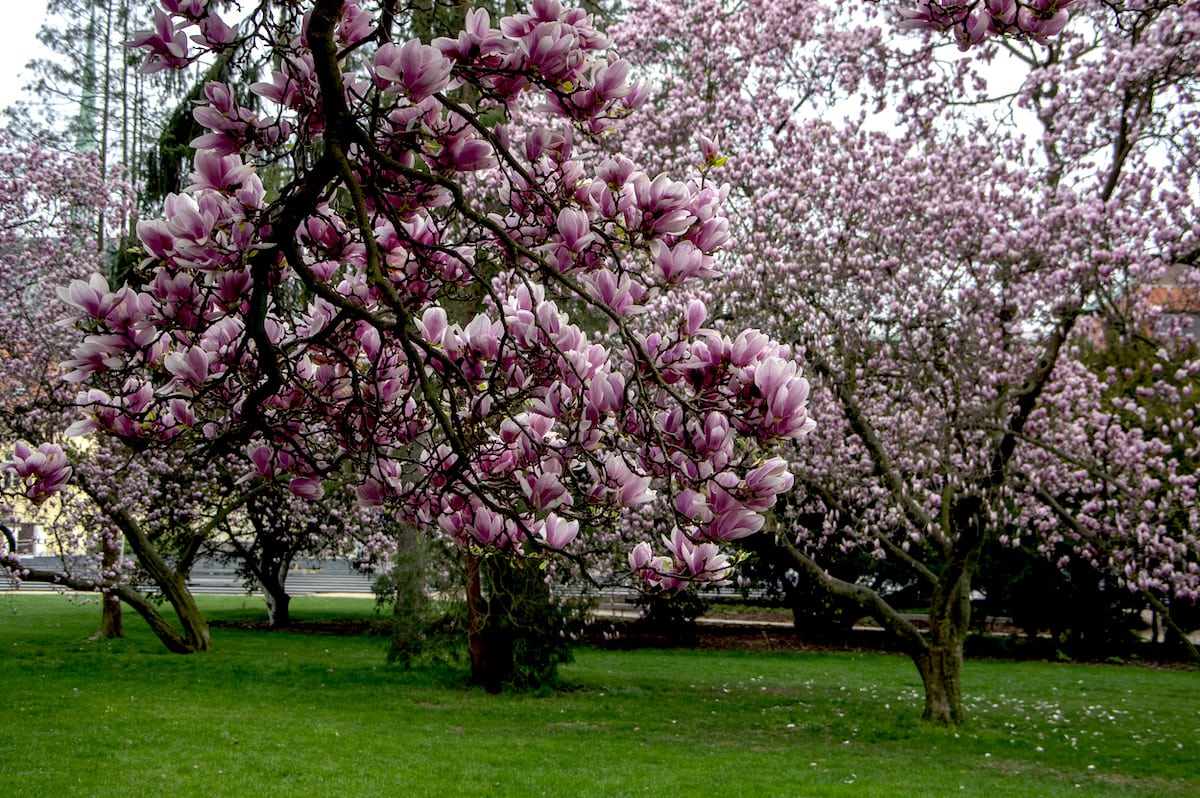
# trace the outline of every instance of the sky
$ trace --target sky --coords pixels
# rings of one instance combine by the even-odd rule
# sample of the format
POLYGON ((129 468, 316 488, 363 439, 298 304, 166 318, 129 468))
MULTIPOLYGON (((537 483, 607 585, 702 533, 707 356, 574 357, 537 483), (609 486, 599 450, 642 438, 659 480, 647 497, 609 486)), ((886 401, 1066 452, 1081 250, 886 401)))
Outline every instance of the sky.
POLYGON ((39 45, 36 39, 36 34, 42 23, 45 13, 46 0, 8 0, 3 16, 3 23, 0 27, 0 107, 8 106, 21 97, 23 85, 28 81, 28 75, 23 74, 24 66, 38 51, 39 45))

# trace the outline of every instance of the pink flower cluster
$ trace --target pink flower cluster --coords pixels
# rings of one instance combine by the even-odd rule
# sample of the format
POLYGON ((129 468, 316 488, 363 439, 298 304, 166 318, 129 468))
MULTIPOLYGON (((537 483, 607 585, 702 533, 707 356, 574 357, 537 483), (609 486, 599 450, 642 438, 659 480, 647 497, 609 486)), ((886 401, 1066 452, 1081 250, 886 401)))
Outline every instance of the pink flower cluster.
POLYGON ((191 39, 203 47, 219 51, 233 43, 238 35, 237 29, 228 25, 210 5, 209 0, 160 0, 160 7, 154 9, 155 26, 153 31, 138 31, 125 45, 147 50, 148 56, 142 67, 143 72, 152 73, 166 69, 178 69, 187 66, 195 56, 190 53, 186 30, 192 25, 198 26, 200 32, 191 39))
POLYGON ((942 2, 938 0, 924 0, 917 8, 902 10, 903 20, 899 27, 914 29, 926 29, 953 32, 962 50, 981 43, 987 36, 1012 35, 1042 41, 1058 34, 1064 29, 1069 19, 1068 7, 1076 4, 1076 0, 976 0, 972 2, 942 2))
POLYGON ((650 586, 664 592, 674 592, 696 583, 718 585, 729 584, 733 566, 731 559, 712 542, 696 542, 676 528, 670 537, 662 537, 669 555, 654 555, 650 542, 641 542, 628 554, 629 566, 637 576, 650 586))
MULTIPOLYGON (((728 275, 710 290, 726 324, 758 327, 777 339, 797 342, 818 373, 808 404, 822 426, 796 451, 798 489, 775 517, 816 563, 854 551, 913 565, 912 580, 936 578, 942 553, 976 535, 1040 549, 1050 559, 1083 557, 1134 589, 1191 599, 1198 592, 1196 356, 1184 327, 1193 321, 1196 259, 1195 130, 1200 128, 1195 54, 1200 40, 1200 3, 1085 3, 1020 0, 908 3, 906 28, 954 31, 963 46, 984 43, 974 54, 946 59, 941 36, 899 42, 888 34, 892 4, 828 2, 723 3, 647 0, 633 3, 614 36, 626 54, 662 77, 654 111, 622 145, 622 153, 671 168, 698 159, 680 147, 681 131, 714 124, 734 154, 725 163, 713 141, 701 141, 701 164, 732 183, 740 203, 737 231, 722 258, 728 275), (1054 46, 1017 48, 1004 62, 1005 88, 998 87, 995 35, 1046 41, 1054 46), (1091 370, 1105 360, 1138 366, 1142 374, 1098 380, 1091 370), (980 496, 968 528, 955 514, 980 496), (1138 307, 1142 290, 1158 294, 1158 308, 1138 307), (876 124, 881 113, 894 120, 885 131, 876 124), (845 105, 864 110, 842 119, 845 105)), ((743 357, 712 338, 680 377, 698 392, 730 389, 729 372, 743 357)), ((741 434, 732 415, 657 425, 679 438, 681 428, 719 457, 726 426, 741 434)), ((672 495, 675 511, 704 526, 718 490, 672 495)), ((792 401, 790 389, 771 388, 762 420, 792 401)), ((765 386, 777 365, 755 371, 750 398, 765 386)), ((667 577, 687 569, 663 559, 651 570, 667 577)))

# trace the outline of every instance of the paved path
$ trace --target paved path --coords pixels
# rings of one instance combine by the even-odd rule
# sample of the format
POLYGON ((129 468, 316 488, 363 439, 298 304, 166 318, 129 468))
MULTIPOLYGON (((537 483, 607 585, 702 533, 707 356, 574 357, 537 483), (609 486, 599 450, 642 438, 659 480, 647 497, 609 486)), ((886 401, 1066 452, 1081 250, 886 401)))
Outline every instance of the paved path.
MULTIPOLYGON (((290 571, 286 584, 289 593, 293 596, 332 593, 371 596, 375 575, 355 568, 349 561, 304 559, 297 562, 290 571)), ((195 594, 244 595, 259 592, 247 588, 232 566, 213 560, 200 560, 193 568, 188 581, 188 588, 195 594)), ((55 557, 24 558, 28 567, 43 569, 61 569, 61 562, 55 557)), ((55 586, 43 583, 23 582, 20 587, 21 592, 49 592, 57 590, 55 586)), ((13 590, 12 580, 5 574, 0 576, 0 593, 13 590)))

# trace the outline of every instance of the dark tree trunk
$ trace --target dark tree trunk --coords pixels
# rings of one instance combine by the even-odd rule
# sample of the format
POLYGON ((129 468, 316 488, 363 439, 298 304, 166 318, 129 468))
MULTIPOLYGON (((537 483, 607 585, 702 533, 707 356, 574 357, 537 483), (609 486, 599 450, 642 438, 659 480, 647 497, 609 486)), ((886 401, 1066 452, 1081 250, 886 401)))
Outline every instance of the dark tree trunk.
MULTIPOLYGON (((122 603, 119 595, 109 590, 104 591, 101 604, 102 609, 100 626, 94 638, 98 640, 123 638, 122 603)), ((119 565, 121 546, 121 537, 115 534, 108 534, 103 537, 101 570, 106 584, 116 583, 119 565)))
POLYGON ((963 663, 963 645, 970 621, 969 592, 977 550, 969 545, 958 551, 955 560, 938 577, 930 574, 933 590, 930 611, 930 630, 925 636, 877 593, 869 588, 831 576, 809 557, 786 541, 768 533, 743 538, 742 545, 764 556, 785 558, 795 567, 808 591, 826 596, 829 601, 845 605, 856 605, 860 614, 869 616, 878 621, 912 659, 922 679, 925 692, 924 719, 948 726, 959 724, 964 718, 961 683, 963 663))
POLYGON ((956 588, 946 589, 944 584, 938 585, 930 604, 928 646, 913 655, 913 660, 921 676, 925 691, 923 719, 943 725, 953 726, 963 722, 962 689, 963 650, 970 619, 969 592, 969 577, 964 573, 956 588))
POLYGON ((115 595, 105 594, 102 600, 102 610, 100 627, 95 636, 96 640, 123 638, 122 602, 119 596, 115 595))
MULTIPOLYGON (((206 620, 192 601, 174 607, 179 615, 183 631, 176 629, 155 604, 127 584, 119 583, 109 587, 113 594, 136 611, 145 621, 167 649, 173 653, 194 653, 208 650, 211 646, 206 620)), ((92 592, 100 589, 100 585, 91 580, 79 579, 60 572, 21 568, 22 580, 58 585, 83 592, 92 592)))
POLYGON ((193 653, 211 650, 211 640, 207 620, 197 605, 192 595, 186 586, 186 581, 183 575, 173 574, 174 578, 169 592, 167 598, 178 615, 186 649, 185 653, 193 653))
MULTIPOLYGON (((174 653, 197 653, 211 650, 211 639, 206 619, 187 590, 182 577, 176 574, 179 584, 163 591, 178 616, 182 632, 176 630, 155 605, 131 588, 122 587, 122 599, 138 612, 168 649, 174 653)), ((158 582, 159 588, 164 586, 158 582)))
POLYGON ((227 538, 241 561, 239 570, 257 583, 263 594, 267 608, 269 625, 274 629, 290 625, 290 596, 286 589, 286 581, 296 552, 295 539, 289 530, 285 519, 279 510, 279 502, 270 494, 258 494, 247 499, 246 508, 255 531, 253 542, 248 545, 230 530, 227 538))
POLYGON ((955 726, 963 721, 961 680, 963 657, 961 644, 949 643, 945 645, 934 644, 914 658, 924 686, 925 696, 923 719, 945 726, 955 726))
POLYGON ((953 504, 947 516, 955 543, 949 547, 947 561, 935 583, 929 609, 928 645, 924 650, 914 653, 913 658, 925 686, 924 719, 947 726, 960 724, 965 717, 962 705, 962 678, 964 642, 970 626, 971 614, 970 594, 972 581, 982 548, 982 501, 976 496, 967 496, 953 504))
POLYGON ((182 634, 173 628, 153 604, 146 600, 141 594, 125 585, 119 585, 121 598, 135 609, 147 622, 167 647, 175 653, 193 653, 210 650, 211 642, 208 624, 186 585, 186 572, 177 571, 168 564, 137 522, 121 509, 114 509, 112 516, 138 560, 178 616, 182 634))
POLYGON ((290 623, 290 602, 291 596, 281 588, 275 590, 263 583, 264 594, 268 615, 268 621, 271 628, 287 627, 290 623))
POLYGON ((488 632, 488 609, 483 595, 482 566, 481 560, 473 554, 467 553, 465 560, 465 592, 467 615, 467 632, 471 671, 471 683, 483 685, 489 692, 499 692, 502 682, 502 675, 497 673, 497 665, 488 632))
POLYGON ((471 682, 483 686, 488 692, 499 693, 505 685, 517 683, 516 642, 516 630, 512 621, 515 602, 523 601, 527 597, 514 594, 514 586, 504 575, 505 564, 495 558, 483 559, 468 554, 466 562, 468 619, 468 641, 471 663, 471 682))
POLYGON ((280 628, 290 624, 290 595, 286 589, 286 580, 290 569, 291 553, 284 546, 278 551, 273 551, 264 543, 261 561, 256 569, 259 583, 263 591, 268 613, 269 625, 273 628, 280 628))

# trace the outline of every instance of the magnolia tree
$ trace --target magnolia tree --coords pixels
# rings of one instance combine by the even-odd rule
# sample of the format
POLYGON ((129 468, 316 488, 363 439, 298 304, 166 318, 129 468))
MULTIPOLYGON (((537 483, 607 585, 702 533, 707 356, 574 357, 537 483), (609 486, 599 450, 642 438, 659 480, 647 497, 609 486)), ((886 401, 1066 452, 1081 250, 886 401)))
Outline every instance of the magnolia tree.
MULTIPOLYGON (((172 642, 178 637, 154 603, 132 587, 133 565, 122 560, 121 526, 146 517, 144 496, 165 492, 164 478, 179 472, 178 464, 130 464, 110 447, 99 445, 74 452, 77 465, 74 488, 62 493, 68 460, 57 435, 70 421, 72 391, 65 389, 58 364, 69 351, 76 333, 47 321, 62 313, 54 286, 104 267, 104 258, 95 246, 97 218, 107 234, 129 205, 129 188, 114 179, 104 180, 94 155, 65 155, 0 131, 0 284, 0 350, 3 354, 3 411, 0 415, 0 437, 15 450, 0 497, 0 519, 5 537, 2 566, 18 581, 43 581, 103 595, 102 637, 121 634, 120 600, 129 602, 172 642), (58 567, 47 567, 42 559, 32 566, 19 555, 18 523, 37 523, 45 531, 47 547, 58 556, 58 567), (37 474, 51 475, 48 480, 36 481, 37 474), (48 441, 36 448, 29 441, 48 441)), ((177 520, 188 512, 172 494, 172 512, 177 520)))
POLYGON ((811 411, 822 423, 801 449, 787 447, 799 489, 775 515, 774 534, 745 539, 755 548, 786 559, 800 576, 876 618, 911 654, 926 687, 925 717, 952 724, 963 718, 960 679, 973 578, 984 543, 1036 546, 1049 557, 1082 557, 1105 569, 1161 610, 1174 597, 1194 597, 1200 584, 1195 488, 1198 437, 1190 392, 1200 368, 1150 288, 1166 283, 1194 299, 1200 235, 1195 172, 1200 9, 1197 3, 927 2, 898 19, 875 4, 699 2, 634 2, 614 36, 627 53, 641 53, 662 79, 650 102, 658 113, 624 139, 626 151, 665 166, 695 159, 684 136, 706 131, 704 161, 730 183, 730 247, 723 260, 731 274, 710 300, 727 324, 752 324, 793 346, 815 375, 811 411), (929 630, 919 630, 874 590, 832 576, 822 564, 829 554, 862 551, 903 570, 929 603, 929 630), (1116 396, 1123 372, 1086 369, 1103 341, 1120 344, 1143 339, 1148 383, 1134 395, 1116 396))
POLYGON ((347 490, 329 491, 320 503, 311 502, 274 483, 264 480, 262 490, 249 495, 240 510, 221 524, 220 533, 209 538, 200 552, 234 564, 249 590, 261 590, 266 604, 269 624, 275 628, 291 624, 290 604, 291 598, 287 585, 288 576, 297 559, 303 557, 350 559, 362 564, 383 568, 390 563, 396 545, 394 530, 376 510, 359 505, 353 492, 347 490))
POLYGON ((63 379, 59 365, 78 341, 78 333, 66 326, 45 323, 65 311, 54 287, 104 267, 106 257, 95 249, 96 219, 117 221, 128 207, 130 191, 117 180, 102 180, 95 155, 62 155, 0 132, 0 159, 5 177, 0 183, 0 349, 4 355, 4 403, 0 435, 14 450, 0 512, 7 545, 2 565, 19 581, 40 581, 104 595, 104 635, 119 634, 122 600, 143 615, 169 648, 183 650, 207 646, 207 629, 184 584, 195 557, 222 544, 247 563, 246 571, 264 588, 274 621, 286 622, 287 597, 284 584, 288 562, 298 553, 344 552, 351 548, 386 553, 391 542, 378 539, 378 519, 345 500, 340 508, 285 501, 265 502, 270 487, 246 480, 238 462, 149 452, 136 455, 109 439, 64 449, 59 434, 75 417, 74 390, 63 379), (16 522, 37 522, 46 532, 48 548, 58 556, 55 567, 19 556, 16 522), (175 606, 183 627, 176 629, 146 592, 161 594, 175 606), (68 450, 74 463, 73 486, 62 492, 68 472, 68 450))
MULTIPOLYGON (((167 452, 241 460, 252 479, 273 481, 316 503, 335 485, 352 485, 363 505, 380 508, 398 523, 453 540, 472 558, 522 559, 582 549, 615 534, 624 513, 662 495, 671 500, 675 524, 664 542, 640 542, 630 554, 631 571, 650 584, 725 581, 731 568, 722 544, 758 531, 776 496, 793 485, 785 461, 766 447, 808 433, 807 386, 790 349, 753 330, 729 335, 707 326, 703 302, 686 302, 652 332, 636 327, 637 312, 659 294, 714 275, 714 252, 730 239, 720 186, 647 173, 626 158, 575 144, 614 133, 644 96, 589 15, 546 0, 497 23, 482 11, 467 11, 458 38, 397 40, 407 12, 399 4, 327 0, 270 8, 265 2, 237 25, 204 0, 169 0, 156 13, 156 28, 134 37, 149 70, 182 68, 212 52, 228 56, 236 82, 209 84, 194 116, 209 131, 198 138, 192 184, 165 201, 163 218, 138 225, 145 256, 143 286, 110 286, 98 275, 64 289, 80 339, 66 364, 66 379, 82 388, 83 419, 71 431, 117 440, 143 458, 167 452), (291 176, 276 197, 267 197, 256 170, 271 163, 291 176), (600 319, 610 329, 603 343, 571 321, 572 311, 600 319), (238 69, 270 51, 278 67, 267 77, 238 69)), ((68 479, 66 462, 26 459, 15 464, 32 493, 52 491, 68 479)))
MULTIPOLYGON (((71 333, 46 321, 55 314, 54 282, 85 274, 103 265, 94 243, 98 227, 117 219, 128 204, 126 188, 115 180, 103 180, 95 156, 61 155, 36 142, 23 141, 5 131, 0 131, 0 276, 0 354, 3 358, 0 436, 6 447, 18 442, 17 456, 43 470, 60 473, 66 456, 52 443, 35 452, 26 442, 45 440, 52 430, 63 428, 63 399, 57 364, 68 350, 71 333)), ((99 549, 108 577, 115 577, 119 548, 114 530, 88 513, 74 498, 37 509, 33 505, 62 485, 53 480, 23 497, 18 490, 0 492, 0 520, 6 540, 4 567, 16 564, 16 524, 41 522, 59 551, 75 554, 84 549, 99 549), (83 544, 81 531, 84 526, 91 528, 92 540, 83 544)), ((105 602, 101 635, 120 634, 119 602, 105 602)), ((4 486, 15 488, 17 480, 10 473, 4 486)))

